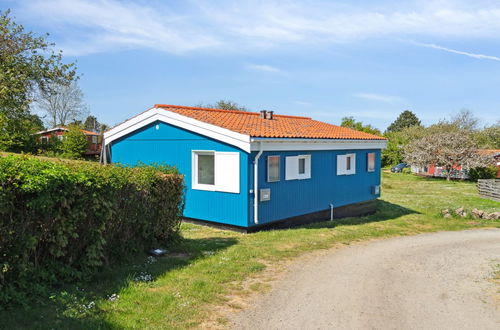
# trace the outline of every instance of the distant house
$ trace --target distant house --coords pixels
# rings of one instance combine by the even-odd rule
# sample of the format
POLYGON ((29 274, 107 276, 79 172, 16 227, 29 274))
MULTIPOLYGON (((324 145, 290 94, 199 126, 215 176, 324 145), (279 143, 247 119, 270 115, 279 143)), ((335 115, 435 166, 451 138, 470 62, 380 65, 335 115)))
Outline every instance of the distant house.
MULTIPOLYGON (((423 168, 415 166, 411 166, 412 173, 428 176, 437 177, 446 177, 446 169, 442 167, 431 164, 428 166, 423 168)), ((500 178, 500 149, 481 149, 477 151, 480 155, 494 158, 498 169, 497 178, 500 178)), ((451 178, 458 179, 469 179, 468 169, 464 168, 459 164, 453 166, 452 171, 451 178)))
POLYGON ((186 200, 184 216, 188 218, 235 226, 247 230, 279 222, 289 224, 329 219, 335 217, 365 214, 374 211, 374 200, 380 196, 380 152, 386 145, 386 138, 314 120, 310 118, 275 114, 271 111, 251 112, 166 105, 156 106, 108 130, 104 135, 103 159, 109 162, 134 166, 140 163, 163 163, 176 166, 185 177, 186 187, 186 200))
MULTIPOLYGON (((99 155, 101 151, 102 141, 101 134, 90 131, 85 130, 81 130, 86 136, 88 141, 88 145, 87 150, 85 154, 90 156, 91 155, 99 155)), ((65 127, 59 126, 61 127, 55 127, 47 130, 36 132, 38 133, 34 133, 39 136, 39 140, 43 143, 48 143, 52 139, 57 139, 62 140, 64 139, 64 135, 69 129, 65 127)))

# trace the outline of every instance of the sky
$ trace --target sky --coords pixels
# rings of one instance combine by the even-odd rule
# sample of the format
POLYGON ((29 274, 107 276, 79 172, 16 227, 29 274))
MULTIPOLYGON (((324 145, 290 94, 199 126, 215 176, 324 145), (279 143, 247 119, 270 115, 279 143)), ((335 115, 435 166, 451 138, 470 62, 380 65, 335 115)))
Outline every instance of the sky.
POLYGON ((380 0, 304 1, 151 0, 147 1, 91 0, 34 0, 18 1, 0 0, 0 10, 11 9, 16 21, 37 34, 49 33, 49 39, 63 52, 65 61, 77 63, 81 86, 90 111, 101 122, 113 125, 149 108, 158 103, 192 106, 213 103, 220 99, 231 100, 254 111, 273 110, 278 114, 301 115, 338 125, 342 117, 350 116, 384 130, 404 109, 412 110, 426 126, 464 109, 470 109, 486 126, 500 120, 500 1, 477 0, 409 1, 380 0))

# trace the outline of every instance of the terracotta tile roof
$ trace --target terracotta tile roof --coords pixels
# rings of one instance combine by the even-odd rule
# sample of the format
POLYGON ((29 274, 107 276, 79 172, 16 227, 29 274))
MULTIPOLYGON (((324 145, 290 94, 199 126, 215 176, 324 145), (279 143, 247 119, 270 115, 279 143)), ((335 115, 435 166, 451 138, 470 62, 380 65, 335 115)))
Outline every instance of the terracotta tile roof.
POLYGON ((324 139, 341 139, 386 140, 383 137, 314 120, 308 117, 304 117, 273 114, 273 119, 264 119, 260 117, 260 113, 231 110, 214 109, 193 107, 159 104, 154 106, 169 111, 236 132, 254 137, 277 138, 301 138, 324 139))
POLYGON ((86 135, 92 135, 99 136, 99 133, 94 132, 86 130, 82 130, 84 129, 80 130, 86 135))

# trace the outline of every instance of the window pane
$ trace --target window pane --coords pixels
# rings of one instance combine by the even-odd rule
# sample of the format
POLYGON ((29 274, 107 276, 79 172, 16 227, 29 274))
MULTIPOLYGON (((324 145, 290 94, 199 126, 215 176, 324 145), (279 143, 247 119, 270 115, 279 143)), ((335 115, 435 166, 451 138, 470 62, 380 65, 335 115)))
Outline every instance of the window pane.
POLYGON ((304 158, 300 158, 298 159, 299 163, 298 172, 300 174, 304 174, 305 172, 305 160, 304 158))
POLYGON ((214 185, 214 155, 203 155, 199 154, 198 157, 198 184, 203 184, 214 185))
POLYGON ((351 156, 347 156, 346 159, 346 170, 351 170, 351 156))
POLYGON ((373 172, 375 169, 375 153, 368 153, 368 170, 369 172, 373 172))
POLYGON ((278 156, 269 156, 268 159, 268 182, 272 182, 279 181, 280 179, 280 157, 278 156))

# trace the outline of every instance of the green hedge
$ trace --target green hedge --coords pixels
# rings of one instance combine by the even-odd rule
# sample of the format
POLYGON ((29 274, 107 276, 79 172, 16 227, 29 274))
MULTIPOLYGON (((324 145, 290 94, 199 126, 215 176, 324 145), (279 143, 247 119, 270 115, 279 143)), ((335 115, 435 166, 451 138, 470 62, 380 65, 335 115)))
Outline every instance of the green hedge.
POLYGON ((12 155, 0 158, 0 305, 10 302, 23 302, 29 296, 45 295, 52 285, 73 281, 83 280, 98 270, 101 266, 116 262, 132 253, 167 244, 178 232, 183 209, 184 185, 182 177, 173 168, 144 166, 130 168, 79 161, 61 161, 32 157, 12 155))
POLYGON ((479 178, 480 179, 493 179, 497 177, 498 168, 494 166, 489 166, 491 167, 484 167, 474 168, 469 170, 469 179, 472 181, 477 182, 479 178))

